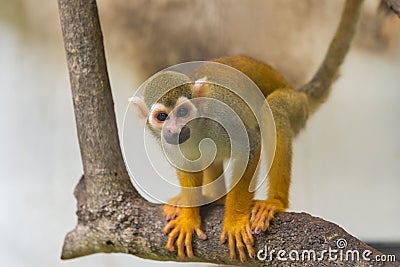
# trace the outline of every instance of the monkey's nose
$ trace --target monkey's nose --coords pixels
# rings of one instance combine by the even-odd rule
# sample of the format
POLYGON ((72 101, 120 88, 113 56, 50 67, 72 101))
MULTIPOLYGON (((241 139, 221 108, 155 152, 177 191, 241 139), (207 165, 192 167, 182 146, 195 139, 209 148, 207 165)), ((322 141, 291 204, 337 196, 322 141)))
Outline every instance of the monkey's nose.
POLYGON ((175 144, 173 145, 181 144, 190 138, 190 128, 187 126, 183 126, 180 131, 179 133, 174 133, 167 131, 163 132, 163 136, 166 142, 170 144, 175 144))
POLYGON ((179 134, 179 144, 183 143, 184 142, 189 139, 190 135, 190 129, 189 127, 185 125, 181 130, 179 134))

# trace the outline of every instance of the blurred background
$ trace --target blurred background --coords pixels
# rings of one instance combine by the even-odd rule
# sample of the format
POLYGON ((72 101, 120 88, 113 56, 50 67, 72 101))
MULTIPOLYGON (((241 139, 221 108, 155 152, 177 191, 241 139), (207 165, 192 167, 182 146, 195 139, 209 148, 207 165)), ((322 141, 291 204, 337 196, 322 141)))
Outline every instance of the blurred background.
MULTIPOLYGON (((137 266, 181 266, 185 264, 148 261, 129 255, 94 255, 64 262, 59 259, 64 236, 76 224, 75 201, 72 193, 82 171, 70 89, 56 1, 34 0, 0 0, 0 164, 2 185, 0 189, 0 255, 3 266, 137 266)), ((399 253, 400 193, 400 104, 400 23, 398 18, 377 13, 377 0, 366 0, 359 29, 352 49, 327 102, 310 120, 306 128, 297 139, 294 146, 293 173, 291 192, 291 211, 304 211, 334 222, 358 238, 390 253, 399 253)), ((276 68, 297 88, 312 76, 322 59, 339 19, 343 1, 295 0, 246 1, 122 0, 98 0, 109 71, 120 133, 128 98, 145 79, 167 66, 190 60, 204 60, 223 55, 245 54, 267 62, 276 68)), ((209 264, 191 264, 191 266, 209 266, 209 264)))

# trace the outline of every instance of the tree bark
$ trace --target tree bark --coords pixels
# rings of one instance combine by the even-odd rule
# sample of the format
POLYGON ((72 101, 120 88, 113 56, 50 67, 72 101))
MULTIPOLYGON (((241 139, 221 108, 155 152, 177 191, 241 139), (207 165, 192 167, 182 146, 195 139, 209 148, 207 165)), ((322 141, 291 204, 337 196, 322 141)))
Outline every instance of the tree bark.
MULTIPOLYGON (((131 184, 122 156, 118 136, 110 85, 108 78, 100 25, 95 0, 58 0, 62 28, 69 72, 76 121, 84 173, 75 190, 78 222, 76 228, 67 234, 62 251, 61 259, 69 259, 94 253, 110 253, 115 252, 132 254, 143 258, 159 260, 178 260, 176 253, 170 252, 164 248, 167 238, 162 229, 165 223, 160 206, 148 202, 140 196, 131 184)), ((272 224, 270 230, 254 237, 256 251, 267 245, 269 250, 296 250, 300 253, 304 250, 311 249, 318 253, 330 249, 337 249, 336 241, 341 238, 347 241, 346 250, 358 250, 361 258, 363 250, 369 250, 373 253, 370 257, 382 254, 353 237, 336 225, 303 213, 283 213, 278 215, 272 224)), ((229 259, 228 246, 219 244, 219 237, 224 210, 219 206, 207 206, 202 209, 203 227, 209 238, 205 241, 194 240, 195 257, 191 261, 250 266, 265 266, 267 262, 253 258, 245 263, 229 259)), ((330 261, 280 261, 275 253, 272 261, 266 260, 273 265, 288 266, 294 265, 323 266, 345 265, 350 266, 366 266, 370 263, 365 260, 344 262, 341 258, 330 261)), ((397 263, 387 263, 386 266, 397 266, 397 263)))
POLYGON ((113 103, 108 76, 104 52, 102 34, 98 17, 96 1, 89 1, 81 0, 77 1, 59 0, 59 6, 60 16, 71 86, 79 142, 84 172, 83 183, 86 189, 86 208, 95 210, 100 208, 124 194, 132 195, 135 191, 131 183, 124 164, 119 142, 113 103))
MULTIPOLYGON (((229 258, 229 252, 227 246, 219 243, 223 213, 223 207, 215 205, 210 205, 202 208, 203 230, 207 233, 208 239, 204 241, 195 239, 193 245, 195 257, 185 261, 206 262, 220 264, 243 266, 305 266, 361 266, 399 266, 399 263, 391 262, 384 263, 370 262, 362 259, 362 253, 367 250, 371 251, 370 259, 382 254, 349 234, 337 225, 312 216, 305 213, 282 213, 277 215, 268 231, 259 235, 255 235, 255 251, 263 250, 267 245, 268 257, 264 260, 250 259, 244 263, 229 258), (295 251, 299 252, 300 260, 279 260, 276 253, 280 250, 284 250, 287 254, 283 256, 289 259, 288 253, 295 251), (340 250, 345 255, 347 251, 357 251, 360 261, 354 260, 346 260, 345 256, 340 259, 340 250), (301 260, 302 253, 309 250, 316 251, 317 260, 301 260), (330 250, 338 250, 333 255, 337 260, 329 260, 328 255, 324 255, 324 260, 318 260, 324 250, 330 250), (346 240, 347 244, 343 249, 338 249, 338 242, 342 239, 346 240), (275 250, 271 256, 268 254, 275 250)), ((161 231, 165 223, 160 205, 153 204, 140 197, 128 197, 116 199, 101 210, 94 211, 86 209, 78 209, 78 226, 66 236, 62 254, 62 259, 69 259, 94 253, 103 252, 109 253, 115 252, 132 254, 143 258, 164 261, 183 261, 177 257, 176 252, 170 252, 164 248, 168 237, 161 231)), ((84 199, 85 191, 81 186, 82 179, 74 193, 78 200, 78 208, 85 205, 79 201, 84 199)), ((263 252, 259 256, 264 257, 263 252)))

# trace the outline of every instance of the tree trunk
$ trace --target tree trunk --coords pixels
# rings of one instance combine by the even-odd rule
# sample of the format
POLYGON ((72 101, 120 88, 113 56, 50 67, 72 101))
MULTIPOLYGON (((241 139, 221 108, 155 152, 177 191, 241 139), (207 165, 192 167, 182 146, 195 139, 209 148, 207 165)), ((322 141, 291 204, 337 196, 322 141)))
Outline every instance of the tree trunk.
POLYGON ((136 193, 131 183, 123 161, 119 142, 113 103, 108 76, 104 52, 102 35, 98 18, 96 1, 65 1, 59 0, 60 15, 71 85, 79 143, 83 165, 84 175, 82 186, 85 190, 85 209, 97 210, 103 207, 124 194, 131 195, 136 193))
MULTIPOLYGON (((94 253, 104 252, 109 253, 114 252, 127 253, 148 259, 163 260, 178 260, 176 253, 170 252, 164 248, 167 238, 162 229, 165 224, 159 205, 152 204, 143 199, 132 186, 122 156, 118 136, 110 85, 108 78, 101 31, 95 0, 58 0, 60 15, 68 66, 84 174, 76 187, 77 209, 78 222, 76 228, 66 235, 62 252, 62 259, 69 259, 94 253)), ((349 266, 366 266, 370 263, 362 258, 362 252, 369 249, 373 255, 368 255, 371 259, 380 253, 348 234, 338 226, 307 214, 285 213, 279 214, 272 223, 270 230, 255 237, 255 251, 264 249, 267 245, 269 254, 273 248, 276 252, 262 261, 256 258, 243 263, 229 259, 228 247, 219 243, 223 210, 221 206, 207 206, 202 209, 203 227, 209 238, 205 241, 194 240, 194 250, 196 257, 189 260, 224 264, 253 266, 264 266, 268 263, 283 266, 299 265, 322 266, 344 265, 349 266), (326 255, 324 261, 312 260, 291 260, 283 261, 279 259, 277 253, 281 248, 287 251, 296 250, 300 255, 305 250, 314 250, 318 257, 323 250, 338 249, 339 239, 345 239, 347 244, 341 251, 352 250, 359 252, 360 261, 344 261, 337 252, 337 258, 329 261, 326 255)), ((397 263, 387 263, 388 266, 397 266, 397 263)), ((258 256, 265 256, 261 250, 258 256)), ((280 256, 288 257, 288 254, 280 256)))

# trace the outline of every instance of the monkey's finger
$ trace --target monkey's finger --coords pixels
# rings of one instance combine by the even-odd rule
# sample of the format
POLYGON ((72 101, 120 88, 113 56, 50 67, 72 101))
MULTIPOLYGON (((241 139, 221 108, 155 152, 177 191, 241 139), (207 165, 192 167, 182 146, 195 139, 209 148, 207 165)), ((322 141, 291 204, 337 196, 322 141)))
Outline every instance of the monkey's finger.
POLYGON ((172 252, 172 251, 176 251, 175 250, 174 242, 175 243, 176 236, 174 237, 169 237, 167 242, 166 247, 168 250, 172 252))
POLYGON ((187 255, 189 258, 193 258, 192 241, 192 234, 187 234, 185 239, 185 243, 187 255))
POLYGON ((266 218, 264 213, 262 213, 258 215, 257 216, 255 219, 252 224, 252 228, 254 231, 254 233, 259 234, 264 227, 265 223, 265 218, 266 218))
POLYGON ((238 231, 238 233, 235 233, 235 235, 236 247, 239 253, 239 257, 241 262, 245 262, 246 258, 246 255, 244 249, 244 244, 243 244, 241 235, 238 231))
POLYGON ((224 230, 223 230, 220 236, 220 242, 221 244, 225 243, 227 235, 227 232, 224 230))
POLYGON ((246 236, 246 240, 249 240, 251 243, 251 245, 254 245, 254 239, 251 231, 250 228, 249 224, 247 224, 245 230, 242 230, 242 235, 245 236, 246 236))
POLYGON ((167 204, 163 206, 163 214, 166 215, 168 214, 170 209, 171 209, 171 206, 167 204))
POLYGON ((255 210, 252 210, 251 213, 250 222, 253 222, 255 220, 257 212, 259 211, 255 210))
POLYGON ((252 210, 251 215, 250 221, 251 223, 254 219, 256 211, 252 210))
POLYGON ((260 223, 259 226, 262 231, 264 231, 268 228, 269 222, 266 218, 265 214, 263 214, 260 219, 260 223))
POLYGON ((254 244, 253 233, 250 227, 249 223, 247 223, 246 226, 246 230, 247 236, 251 239, 252 243, 252 245, 254 244))
POLYGON ((242 235, 242 239, 246 246, 247 251, 250 258, 253 258, 255 254, 253 249, 254 239, 250 238, 248 236, 246 231, 242 230, 241 235, 242 235))
POLYGON ((253 206, 252 211, 255 211, 259 209, 260 205, 260 201, 255 201, 255 204, 253 206))
POLYGON ((259 219, 259 221, 257 225, 257 233, 264 231, 268 229, 270 225, 270 221, 274 218, 277 208, 273 206, 269 206, 259 219))
POLYGON ((251 224, 251 229, 252 229, 254 233, 258 234, 258 232, 256 230, 260 223, 261 223, 260 218, 261 217, 256 217, 251 224))
POLYGON ((278 209, 277 207, 273 206, 271 207, 270 208, 268 212, 267 220, 268 222, 272 220, 274 217, 278 209))
POLYGON ((169 214, 167 215, 166 216, 166 220, 169 221, 174 219, 178 216, 175 214, 169 214))
POLYGON ((256 222, 254 218, 253 220, 250 220, 251 230, 253 231, 256 226, 256 222))
POLYGON ((176 218, 180 212, 180 209, 178 207, 170 205, 164 205, 163 210, 163 215, 164 215, 166 220, 168 221, 172 220, 176 218))
POLYGON ((235 239, 233 234, 232 233, 228 233, 228 245, 230 253, 230 258, 232 259, 236 259, 235 244, 235 239))
POLYGON ((163 230, 165 233, 169 233, 171 230, 172 229, 176 227, 177 223, 174 219, 173 221, 170 221, 163 229, 163 230))
POLYGON ((168 239, 166 247, 169 251, 173 251, 175 250, 174 243, 175 240, 178 235, 179 235, 180 231, 176 228, 168 235, 168 239))
POLYGON ((265 212, 266 212, 264 208, 260 206, 260 209, 258 210, 257 211, 253 217, 252 215, 253 219, 249 221, 253 224, 251 225, 257 225, 259 223, 260 219, 265 212))
MULTIPOLYGON (((257 218, 257 219, 253 224, 252 226, 254 230, 255 235, 256 234, 260 234, 261 231, 263 226, 264 226, 264 221, 261 215, 261 218, 257 218)), ((265 219, 265 216, 264 217, 265 219)))
POLYGON ((181 232, 179 235, 178 239, 177 239, 176 243, 178 250, 178 257, 182 259, 186 258, 185 257, 184 248, 184 244, 185 234, 181 232))
POLYGON ((262 206, 260 201, 256 201, 253 207, 252 208, 251 214, 252 212, 252 217, 254 217, 261 209, 262 211, 262 206))
POLYGON ((207 239, 207 235, 199 228, 197 228, 195 229, 197 237, 202 240, 203 240, 207 239))
POLYGON ((261 231, 265 231, 269 228, 271 220, 274 218, 275 214, 275 209, 272 209, 268 212, 267 217, 263 216, 263 221, 261 222, 263 222, 260 226, 260 228, 263 230, 261 231))
POLYGON ((253 220, 254 221, 250 221, 251 225, 251 230, 254 234, 256 232, 254 231, 256 227, 256 225, 257 225, 255 221, 253 220))
POLYGON ((260 205, 260 207, 256 215, 256 218, 260 218, 261 216, 267 212, 268 212, 268 211, 265 206, 266 205, 260 205))
POLYGON ((251 216, 250 221, 253 221, 254 220, 257 213, 259 209, 258 205, 259 207, 259 205, 257 202, 253 208, 252 208, 251 212, 251 216))
POLYGON ((260 233, 261 231, 265 231, 269 228, 270 224, 270 221, 268 220, 264 220, 262 225, 260 225, 260 230, 261 228, 260 233))

